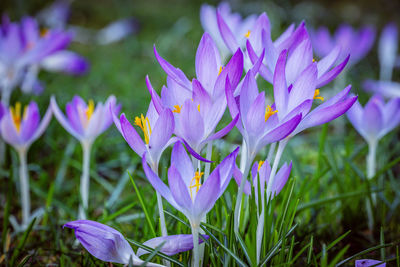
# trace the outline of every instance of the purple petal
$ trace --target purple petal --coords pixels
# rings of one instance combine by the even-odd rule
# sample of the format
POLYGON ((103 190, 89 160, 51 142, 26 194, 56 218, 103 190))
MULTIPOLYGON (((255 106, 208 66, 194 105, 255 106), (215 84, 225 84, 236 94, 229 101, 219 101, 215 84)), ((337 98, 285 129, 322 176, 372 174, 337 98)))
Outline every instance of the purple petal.
POLYGON ((187 187, 189 187, 191 181, 195 174, 194 171, 192 163, 181 142, 177 141, 179 142, 176 142, 172 150, 171 157, 171 164, 175 165, 184 181, 187 187))
POLYGON ((290 84, 294 83, 299 76, 307 66, 311 64, 313 60, 312 48, 310 40, 306 39, 298 46, 292 51, 288 57, 286 66, 285 70, 286 75, 287 83, 290 84))
POLYGON ((47 127, 50 122, 52 115, 52 110, 51 106, 49 106, 39 125, 31 139, 33 141, 39 138, 43 133, 47 127))
POLYGON ((264 131, 265 118, 264 113, 265 115, 265 92, 261 92, 254 101, 251 105, 248 111, 248 112, 245 117, 244 124, 247 131, 249 133, 256 136, 260 134, 260 133, 264 131))
MULTIPOLYGON (((233 176, 238 186, 240 186, 242 179, 243 175, 238 167, 235 165, 233 172, 233 176)), ((244 193, 247 195, 251 195, 251 185, 249 181, 246 181, 245 184, 244 189, 244 193)))
POLYGON ((204 158, 195 151, 183 138, 179 138, 178 136, 179 141, 180 141, 184 144, 186 148, 192 156, 201 161, 210 163, 213 162, 204 158))
POLYGON ((216 201, 220 195, 220 175, 218 171, 216 172, 214 171, 206 180, 202 185, 197 193, 194 203, 193 210, 194 215, 196 219, 201 220, 202 217, 206 215, 206 214, 214 205, 216 201))
POLYGON ((379 102, 383 101, 376 95, 374 95, 365 106, 363 115, 361 119, 363 123, 365 132, 369 138, 373 138, 377 137, 379 132, 383 127, 383 118, 384 120, 382 111, 380 107, 381 103, 379 102))
POLYGON ((124 264, 128 263, 131 256, 134 260, 138 259, 128 242, 125 239, 121 233, 110 227, 94 221, 84 220, 77 221, 73 221, 62 226, 74 229, 76 237, 89 253, 95 257, 103 261, 124 264))
MULTIPOLYGON (((147 246, 154 249, 158 247, 163 244, 160 250, 160 252, 170 256, 183 252, 188 251, 193 249, 193 236, 190 234, 182 234, 180 235, 173 235, 162 237, 157 237, 149 240, 143 243, 143 245, 147 246)), ((137 256, 139 257, 146 254, 151 253, 143 249, 139 248, 137 252, 137 256)), ((207 239, 210 237, 206 235, 202 235, 203 238, 207 239)), ((204 242, 200 237, 199 244, 204 242)))
POLYGON ((163 108, 162 102, 160 98, 156 92, 153 88, 149 79, 148 75, 146 75, 146 84, 151 96, 152 101, 155 108, 158 114, 159 114, 162 112, 163 108))
POLYGON ((286 108, 288 101, 288 88, 287 86, 285 73, 286 57, 287 51, 283 50, 279 56, 275 69, 273 82, 274 92, 274 98, 276 107, 279 112, 278 113, 278 117, 280 113, 285 114, 286 112, 286 108))
POLYGON ((27 109, 26 117, 22 119, 22 121, 20 127, 20 138, 21 142, 26 143, 24 144, 32 143, 32 137, 34 136, 35 132, 36 131, 40 121, 40 116, 39 109, 36 103, 32 101, 29 105, 27 109))
POLYGON ((174 199, 178 205, 179 205, 188 212, 190 212, 192 208, 192 200, 188 190, 193 190, 187 186, 183 180, 180 173, 179 172, 176 168, 174 164, 172 164, 169 169, 168 172, 168 181, 171 193, 174 199))
POLYGON ((152 158, 158 160, 165 146, 170 139, 174 130, 174 117, 170 109, 164 109, 153 128, 150 136, 149 145, 149 150, 152 155, 152 158))
POLYGON ((7 143, 15 147, 17 147, 21 145, 21 140, 20 142, 19 134, 17 131, 10 113, 8 113, 0 120, 1 132, 0 130, 3 140, 7 143))
POLYGON ((226 23, 219 11, 218 9, 216 13, 217 15, 217 20, 220 33, 225 43, 225 44, 232 53, 234 53, 239 47, 239 45, 234 35, 229 27, 226 23))
POLYGON ((379 81, 367 80, 363 83, 363 87, 368 91, 372 91, 372 92, 380 94, 388 98, 399 97, 400 97, 400 83, 396 82, 388 81, 379 81))
POLYGON ((302 117, 301 114, 295 116, 291 119, 277 127, 271 131, 267 133, 262 137, 260 146, 263 146, 267 144, 276 142, 281 140, 285 138, 293 132, 296 128, 300 122, 302 117))
POLYGON ((235 118, 226 126, 222 129, 216 133, 210 136, 204 141, 202 142, 207 142, 211 140, 214 140, 219 139, 223 137, 230 132, 237 123, 239 119, 239 114, 237 114, 235 118))
POLYGON ((74 129, 73 128, 70 123, 59 108, 53 95, 51 98, 51 107, 55 116, 58 121, 63 127, 66 130, 72 135, 79 140, 82 140, 83 136, 74 129))
POLYGON ((71 51, 63 50, 45 58, 45 59, 41 61, 41 66, 45 69, 49 71, 56 72, 63 72, 76 75, 83 74, 88 71, 89 67, 88 62, 84 58, 77 54, 71 51))
POLYGON ((254 74, 250 70, 246 75, 243 82, 240 94, 240 113, 242 116, 246 116, 251 106, 259 94, 257 85, 254 74))
POLYGON ((196 146, 193 148, 197 149, 196 147, 202 140, 204 136, 204 122, 195 104, 191 100, 187 100, 184 104, 182 108, 181 113, 179 114, 182 126, 182 132, 183 136, 180 137, 184 138, 192 147, 192 145, 196 146))
POLYGON ((363 259, 361 260, 356 260, 355 263, 355 267, 368 267, 372 266, 379 267, 386 267, 386 263, 381 261, 368 259, 363 259))
POLYGON ((303 102, 309 99, 313 99, 316 88, 317 74, 317 68, 316 63, 312 63, 303 71, 293 84, 293 88, 290 92, 288 104, 288 111, 290 111, 303 102))
POLYGON ((330 53, 317 62, 318 73, 318 77, 319 77, 326 73, 333 65, 336 61, 339 55, 340 55, 341 49, 339 45, 338 44, 335 48, 330 51, 330 53))
POLYGON ((275 177, 274 184, 271 186, 273 187, 271 191, 272 192, 272 196, 275 196, 279 194, 283 188, 287 181, 290 175, 291 170, 292 166, 292 162, 288 165, 285 163, 280 169, 276 175, 275 177))
POLYGON ((124 113, 120 115, 120 123, 122 132, 125 139, 129 145, 138 155, 142 155, 146 150, 145 144, 139 135, 134 128, 129 122, 126 117, 124 113))
POLYGON ((327 72, 320 77, 318 79, 317 83, 317 87, 321 87, 327 84, 337 77, 340 74, 347 64, 350 58, 350 55, 349 55, 338 65, 328 72, 327 72))
POLYGON ((196 75, 198 79, 205 88, 210 92, 214 87, 215 82, 217 78, 219 69, 221 65, 220 56, 218 51, 211 37, 208 33, 204 33, 202 38, 199 44, 196 54, 196 75))

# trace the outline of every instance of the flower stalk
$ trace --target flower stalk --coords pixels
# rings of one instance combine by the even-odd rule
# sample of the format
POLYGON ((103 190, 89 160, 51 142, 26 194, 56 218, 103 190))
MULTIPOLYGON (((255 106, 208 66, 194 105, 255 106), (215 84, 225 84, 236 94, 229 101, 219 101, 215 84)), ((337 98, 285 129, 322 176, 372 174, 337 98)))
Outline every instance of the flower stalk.
POLYGON ((18 154, 20 163, 19 168, 21 198, 22 214, 22 226, 23 228, 27 227, 30 221, 30 199, 29 182, 29 178, 27 166, 27 150, 24 148, 20 148, 22 149, 18 149, 18 154))
POLYGON ((90 155, 92 143, 91 141, 84 141, 80 144, 82 145, 83 155, 83 165, 82 174, 80 182, 80 189, 81 199, 82 201, 79 208, 79 219, 86 219, 87 216, 86 216, 88 208, 89 193, 90 179, 90 155))
POLYGON ((198 245, 199 239, 199 228, 198 224, 193 224, 192 222, 191 226, 192 230, 193 242, 193 254, 192 267, 198 267, 200 266, 199 243, 198 245))

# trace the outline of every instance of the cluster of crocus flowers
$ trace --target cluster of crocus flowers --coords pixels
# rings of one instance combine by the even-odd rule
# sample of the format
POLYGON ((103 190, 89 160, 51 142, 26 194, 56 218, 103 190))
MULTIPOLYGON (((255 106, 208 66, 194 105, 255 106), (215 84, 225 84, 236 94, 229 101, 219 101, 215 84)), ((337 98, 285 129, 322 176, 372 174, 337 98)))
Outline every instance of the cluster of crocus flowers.
POLYGON ((70 51, 65 50, 72 38, 72 34, 59 30, 52 29, 40 30, 40 29, 35 19, 28 17, 23 18, 20 23, 10 22, 7 16, 3 16, 0 34, 0 85, 3 104, 8 105, 11 94, 13 90, 16 86, 20 85, 24 92, 29 92, 40 93, 44 86, 36 79, 40 68, 52 71, 62 71, 68 73, 76 74, 83 73, 87 68, 87 63, 82 57, 70 51))
POLYGON ((51 98, 51 106, 58 121, 64 128, 66 130, 80 142, 83 150, 83 168, 81 180, 80 190, 82 202, 79 211, 79 218, 85 219, 89 201, 90 163, 90 153, 92 145, 96 138, 108 128, 113 123, 112 112, 118 113, 120 109, 120 105, 116 105, 116 99, 114 96, 110 96, 104 104, 100 102, 95 106, 94 100, 90 100, 87 104, 80 96, 75 96, 71 102, 67 103, 66 108, 66 117, 58 106, 54 97, 51 98), (112 106, 113 110, 110 110, 110 106, 112 106))
MULTIPOLYGON (((52 114, 52 109, 49 107, 41 120, 38 106, 35 102, 31 102, 28 106, 22 107, 21 103, 17 102, 14 107, 6 108, 0 104, 3 115, 2 115, 0 123, 0 130, 3 140, 10 145, 18 152, 19 160, 19 168, 20 188, 22 212, 22 223, 20 228, 23 229, 27 227, 31 220, 30 203, 29 178, 27 160, 27 153, 31 144, 41 136, 50 122, 52 114)), ((18 224, 13 226, 18 229, 18 224)))

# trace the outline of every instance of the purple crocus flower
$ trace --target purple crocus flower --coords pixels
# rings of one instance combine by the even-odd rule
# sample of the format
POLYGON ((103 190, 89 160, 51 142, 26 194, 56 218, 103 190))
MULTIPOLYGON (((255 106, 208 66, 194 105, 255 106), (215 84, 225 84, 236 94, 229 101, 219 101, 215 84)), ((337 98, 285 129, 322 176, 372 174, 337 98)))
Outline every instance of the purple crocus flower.
POLYGON ((274 75, 274 89, 275 107, 277 111, 277 119, 281 121, 285 121, 286 117, 301 113, 303 118, 291 135, 292 136, 308 128, 329 122, 344 114, 353 104, 357 98, 356 96, 349 96, 351 86, 347 87, 333 97, 326 101, 310 112, 314 100, 324 101, 324 98, 320 95, 320 91, 317 87, 318 75, 317 77, 318 68, 316 62, 312 63, 304 70, 294 82, 288 87, 286 75, 286 65, 290 63, 286 61, 286 51, 284 50, 279 57, 274 75))
POLYGON ((134 125, 138 127, 143 133, 143 140, 126 117, 124 113, 121 114, 119 120, 114 112, 113 115, 114 123, 131 148, 139 155, 143 155, 143 153, 147 152, 147 159, 149 164, 151 164, 153 170, 157 170, 160 157, 163 151, 171 144, 177 140, 172 136, 175 126, 173 114, 170 109, 163 109, 158 115, 152 101, 150 104, 148 110, 145 116, 142 114, 134 118, 134 125))
POLYGON ((17 102, 14 107, 10 107, 8 111, 3 109, 5 113, 0 122, 2 136, 5 142, 14 147, 17 151, 23 150, 27 151, 32 143, 41 136, 47 127, 51 119, 52 111, 50 107, 48 109, 42 120, 40 120, 40 114, 38 106, 33 100, 22 112, 21 103, 17 102))
POLYGON ((87 105, 82 98, 78 96, 74 96, 73 100, 66 104, 66 117, 57 105, 54 95, 51 99, 51 105, 55 116, 59 122, 68 132, 82 143, 86 142, 91 143, 113 123, 111 112, 109 109, 110 105, 114 106, 114 112, 117 113, 120 109, 120 105, 116 105, 116 99, 114 96, 110 96, 104 104, 100 102, 95 106, 94 100, 90 100, 87 105))
POLYGON ((386 80, 390 81, 392 77, 392 72, 396 62, 398 46, 398 29, 394 23, 390 23, 385 26, 382 32, 379 41, 378 52, 378 56, 380 64, 381 74, 381 80, 386 80))
POLYGON ((232 117, 236 117, 239 113, 240 117, 240 121, 235 125, 241 133, 246 143, 248 152, 249 161, 249 165, 262 147, 270 143, 276 142, 285 138, 296 128, 301 119, 301 115, 300 112, 290 114, 283 119, 281 124, 277 118, 277 113, 273 106, 266 105, 265 100, 265 92, 259 92, 254 75, 251 70, 247 73, 242 85, 239 97, 234 97, 232 88, 229 85, 229 81, 227 81, 226 93, 229 109, 232 117))
POLYGON ((40 114, 39 109, 36 103, 32 101, 29 105, 24 108, 23 113, 21 105, 18 101, 15 106, 7 110, 0 103, 0 115, 1 119, 0 124, 0 130, 3 140, 14 148, 18 152, 19 160, 19 168, 20 188, 22 212, 22 225, 13 225, 18 230, 22 230, 27 227, 31 219, 30 210, 29 173, 28 175, 27 160, 27 153, 30 145, 42 135, 51 120, 52 110, 49 106, 42 120, 40 120, 40 114))
MULTIPOLYGON (((134 265, 139 265, 145 262, 138 257, 151 252, 146 250, 139 248, 136 255, 133 251, 129 243, 120 232, 108 226, 95 221, 87 220, 78 220, 66 223, 63 227, 74 229, 76 237, 89 253, 101 260, 107 262, 113 262, 123 264, 128 264, 131 257, 134 265)), ((170 256, 193 249, 193 240, 192 235, 186 234, 174 235, 163 237, 156 237, 145 242, 142 244, 154 249, 161 246, 159 251, 170 256)), ((154 263, 148 263, 144 266, 164 266, 154 263)), ((203 235, 203 238, 208 239, 208 235, 203 235)), ((199 243, 203 243, 203 240, 199 240, 199 243)))
POLYGON ((204 30, 210 34, 217 45, 221 54, 224 60, 231 52, 233 54, 239 48, 245 48, 246 36, 250 33, 248 33, 253 27, 255 23, 256 19, 256 15, 251 15, 244 19, 237 13, 232 13, 228 2, 221 2, 217 8, 206 4, 202 4, 200 11, 200 19, 204 30), (235 45, 226 45, 220 32, 219 23, 217 17, 217 9, 219 14, 219 15, 223 20, 225 24, 231 35, 234 39, 235 45))
POLYGON ((381 261, 368 259, 362 259, 360 260, 356 260, 355 263, 355 267, 368 267, 372 266, 379 267, 386 267, 386 263, 381 261))
POLYGON ((385 103, 382 97, 378 95, 374 95, 363 108, 358 101, 353 106, 347 113, 347 116, 354 127, 363 138, 369 143, 374 143, 378 141, 389 132, 399 125, 400 121, 400 98, 395 98, 385 103))
POLYGON ((263 61, 265 63, 260 66, 260 75, 265 79, 271 83, 273 82, 273 76, 278 59, 282 51, 286 50, 288 55, 286 69, 286 74, 287 84, 292 84, 307 67, 313 62, 317 62, 317 87, 321 87, 329 83, 339 75, 346 65, 349 59, 348 55, 338 64, 334 66, 340 54, 340 46, 333 47, 321 60, 317 61, 313 58, 313 48, 310 37, 303 21, 295 30, 294 25, 292 25, 279 37, 272 42, 270 24, 267 16, 264 12, 258 19, 254 31, 247 41, 247 52, 253 64, 258 60, 263 48, 266 52, 263 61))
MULTIPOLYGON (((255 192, 255 199, 258 206, 258 184, 260 184, 260 192, 263 193, 268 182, 270 177, 271 171, 271 167, 268 161, 267 160, 254 163, 251 170, 252 182, 255 192)), ((284 163, 280 169, 277 173, 271 191, 272 193, 271 198, 279 194, 288 180, 292 166, 291 161, 290 164, 284 163)), ((234 171, 234 177, 237 184, 240 185, 242 178, 242 174, 238 168, 236 167, 234 171)), ((252 191, 250 182, 246 181, 246 184, 244 188, 244 193, 250 196, 252 191)))
POLYGON ((345 24, 340 25, 333 36, 330 35, 329 30, 325 27, 321 27, 317 30, 311 34, 311 35, 316 53, 321 57, 325 56, 337 46, 341 46, 341 52, 338 60, 342 60, 350 54, 350 58, 349 65, 353 65, 363 58, 369 52, 373 45, 375 37, 375 29, 369 26, 365 26, 358 30, 355 29, 349 25, 345 24))
POLYGON ((221 130, 215 133, 215 129, 222 117, 226 109, 225 82, 228 76, 234 86, 238 86, 243 70, 243 56, 240 50, 235 53, 225 67, 221 63, 219 53, 213 41, 208 33, 205 33, 200 42, 196 55, 196 69, 197 79, 193 79, 191 83, 182 71, 176 68, 159 56, 156 50, 154 50, 157 59, 161 66, 168 75, 167 82, 168 87, 163 87, 160 99, 152 88, 149 81, 147 81, 155 108, 159 112, 166 107, 173 111, 176 125, 175 130, 175 134, 184 140, 195 152, 199 154, 204 146, 208 141, 220 138, 227 134, 234 127, 236 118, 221 130))
MULTIPOLYGON (((34 19, 28 17, 23 19, 21 24, 11 23, 7 17, 3 17, 3 21, 1 25, 0 38, 0 75, 3 103, 8 104, 10 95, 14 87, 19 84, 24 77, 26 69, 29 66, 38 64, 46 57, 64 49, 69 43, 71 39, 71 35, 67 33, 56 30, 49 30, 42 34, 39 33, 37 25, 34 19)), ((32 86, 36 83, 32 82, 32 86)))
POLYGON ((188 218, 192 226, 199 227, 202 219, 214 205, 217 199, 222 195, 229 183, 232 177, 235 160, 239 149, 237 149, 229 155, 219 164, 205 181, 201 184, 202 173, 194 170, 192 163, 181 142, 177 141, 173 148, 171 158, 171 165, 168 171, 168 176, 169 188, 162 181, 147 165, 147 154, 145 153, 142 161, 145 174, 152 186, 173 206, 188 218))

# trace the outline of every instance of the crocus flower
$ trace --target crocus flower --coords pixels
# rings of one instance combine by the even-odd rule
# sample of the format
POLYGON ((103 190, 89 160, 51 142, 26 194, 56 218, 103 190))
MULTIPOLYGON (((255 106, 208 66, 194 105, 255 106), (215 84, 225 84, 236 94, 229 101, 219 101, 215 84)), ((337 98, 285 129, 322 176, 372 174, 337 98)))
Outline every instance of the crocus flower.
POLYGON ((66 104, 66 117, 57 105, 54 95, 51 99, 51 105, 55 116, 61 125, 72 135, 82 143, 91 143, 113 123, 111 112, 109 109, 110 105, 114 106, 114 112, 117 113, 120 109, 120 105, 116 105, 116 99, 114 96, 110 96, 104 104, 100 102, 95 106, 94 100, 90 100, 87 105, 82 98, 78 96, 74 96, 73 100, 66 104))
POLYGON ((40 114, 39 109, 36 103, 32 101, 28 106, 26 106, 22 112, 20 102, 16 103, 15 107, 10 107, 9 111, 5 110, 1 104, 1 111, 5 112, 1 119, 0 126, 0 130, 3 140, 10 145, 18 152, 20 164, 19 168, 21 197, 22 209, 22 229, 28 226, 30 219, 30 203, 29 182, 29 178, 27 166, 27 153, 30 145, 42 135, 50 121, 52 113, 52 109, 48 108, 42 120, 40 120, 40 114))
POLYGON ((83 169, 80 188, 82 203, 79 210, 79 216, 82 220, 86 218, 86 211, 88 207, 89 195, 89 185, 90 155, 91 147, 96 138, 102 133, 111 125, 113 120, 112 113, 118 113, 120 109, 120 105, 116 106, 115 104, 116 100, 114 96, 110 96, 107 100, 105 104, 99 103, 96 106, 91 99, 87 105, 84 100, 78 96, 75 96, 71 102, 67 103, 66 108, 66 117, 59 108, 53 95, 50 102, 55 116, 62 126, 72 135, 79 140, 82 146, 83 154, 83 169), (111 105, 114 110, 109 110, 111 105))
POLYGON ((151 87, 150 82, 148 84, 156 110, 160 112, 165 106, 173 111, 176 125, 175 130, 175 134, 184 140, 195 152, 199 154, 201 150, 208 141, 220 138, 227 134, 234 127, 236 118, 221 130, 215 133, 215 129, 222 117, 226 108, 225 85, 225 81, 228 76, 231 81, 233 87, 239 84, 243 69, 243 56, 240 50, 235 53, 225 67, 221 63, 219 53, 213 41, 208 33, 205 33, 200 42, 196 55, 196 71, 197 79, 193 79, 191 83, 182 71, 176 68, 159 56, 156 50, 154 50, 157 59, 161 66, 168 75, 167 82, 168 87, 163 87, 160 98, 151 87))
POLYGON ((390 81, 392 77, 392 72, 396 62, 397 53, 398 45, 398 29, 394 23, 390 23, 385 26, 382 32, 379 41, 378 52, 378 56, 380 64, 380 68, 381 74, 380 73, 381 80, 386 80, 390 81))
POLYGON ((386 263, 381 261, 368 259, 363 259, 361 260, 356 260, 355 263, 355 267, 368 267, 372 266, 379 267, 386 267, 386 263))
POLYGON ((200 19, 204 30, 210 34, 212 38, 215 42, 218 47, 223 59, 225 59, 231 52, 232 54, 239 48, 245 48, 246 37, 250 29, 252 29, 255 23, 256 19, 256 15, 251 15, 244 19, 242 19, 241 15, 237 13, 232 13, 228 2, 221 2, 217 8, 206 4, 202 4, 200 11, 200 19), (229 30, 232 34, 236 43, 234 46, 227 46, 224 41, 221 35, 220 30, 217 19, 217 10, 224 21, 229 30))
POLYGON ((191 224, 193 237, 194 266, 199 266, 198 236, 201 221, 212 208, 217 200, 223 193, 231 180, 232 176, 238 149, 234 151, 223 160, 213 171, 201 185, 201 181, 203 173, 199 170, 195 172, 191 160, 184 149, 182 144, 178 140, 173 147, 171 158, 171 165, 168 171, 168 180, 169 186, 166 186, 162 181, 147 165, 146 152, 143 156, 142 162, 144 171, 148 180, 157 191, 173 206, 187 217, 191 224))
MULTIPOLYGON (((82 57, 76 53, 62 49, 48 54, 39 61, 29 65, 24 78, 21 89, 27 93, 32 92, 35 84, 39 83, 37 76, 39 72, 42 68, 48 71, 55 72, 62 72, 75 75, 82 74, 88 70, 88 62, 82 57)), ((32 18, 28 17, 21 20, 21 28, 23 32, 24 39, 26 43, 33 47, 37 45, 45 35, 47 35, 49 31, 56 31, 67 36, 71 36, 65 46, 68 45, 71 40, 72 36, 68 33, 61 30, 47 30, 43 32, 40 31, 37 21, 32 18)))
POLYGON ((46 57, 55 53, 65 48, 69 43, 71 39, 71 35, 67 33, 55 30, 50 30, 41 35, 33 18, 24 18, 20 24, 10 23, 7 17, 3 17, 3 21, 1 25, 0 38, 0 77, 3 102, 8 105, 9 98, 13 89, 21 82, 24 77, 25 70, 28 66, 38 64, 46 57))
POLYGON ((339 46, 333 47, 321 60, 317 61, 313 58, 313 48, 310 37, 303 21, 295 30, 294 25, 292 25, 279 37, 272 42, 270 24, 267 16, 264 12, 260 16, 254 30, 248 39, 247 44, 247 52, 253 64, 257 61, 262 49, 265 49, 266 53, 259 71, 261 76, 269 82, 273 83, 273 76, 278 58, 282 51, 286 50, 288 54, 286 69, 286 74, 287 84, 292 84, 305 69, 313 62, 317 62, 317 87, 321 87, 329 83, 339 75, 346 65, 349 59, 348 55, 338 64, 335 67, 334 65, 338 58, 341 50, 339 46))
POLYGON ((353 106, 347 113, 347 116, 354 127, 358 132, 367 142, 372 143, 378 141, 389 132, 399 125, 400 121, 400 98, 395 98, 385 103, 382 97, 378 95, 374 95, 363 108, 357 100, 353 106))
POLYGON ((350 54, 350 58, 349 65, 353 65, 363 58, 369 52, 373 45, 375 37, 375 29, 369 26, 365 26, 358 30, 355 29, 349 25, 345 24, 339 26, 334 35, 335 36, 331 36, 328 29, 325 27, 321 27, 314 32, 311 32, 311 35, 316 53, 321 57, 325 56, 337 46, 339 45, 341 48, 341 52, 338 60, 341 61, 350 54))
POLYGON ((151 101, 148 110, 145 116, 142 113, 140 116, 136 116, 134 120, 134 125, 138 127, 143 134, 143 139, 138 133, 129 121, 124 113, 121 114, 119 120, 115 113, 113 113, 113 117, 115 125, 129 145, 139 156, 146 152, 147 152, 147 160, 151 165, 153 170, 158 169, 159 160, 163 151, 171 144, 177 140, 171 136, 175 127, 174 119, 171 110, 167 109, 163 109, 159 115, 156 111, 152 102, 151 101))

